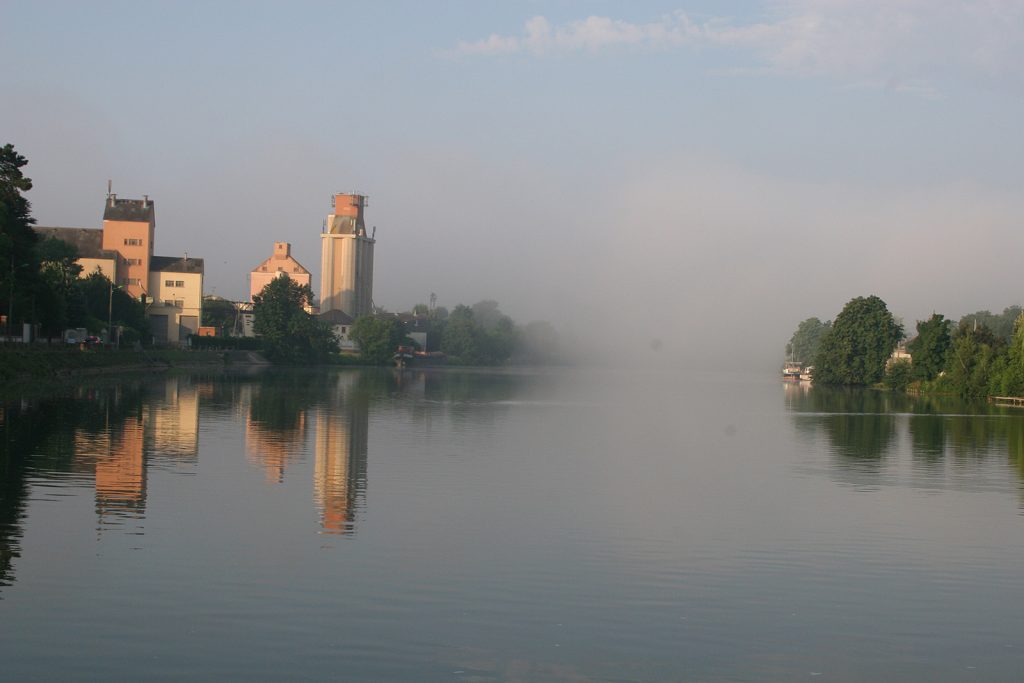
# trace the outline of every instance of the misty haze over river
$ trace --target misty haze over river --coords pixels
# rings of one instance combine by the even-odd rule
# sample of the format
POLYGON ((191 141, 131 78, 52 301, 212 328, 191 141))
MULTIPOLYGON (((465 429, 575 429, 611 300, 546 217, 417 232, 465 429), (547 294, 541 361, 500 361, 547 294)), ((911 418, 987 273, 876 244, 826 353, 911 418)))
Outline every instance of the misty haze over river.
POLYGON ((1024 661, 1024 413, 1018 410, 869 391, 840 391, 781 384, 776 377, 582 369, 551 370, 355 370, 137 378, 82 383, 59 395, 4 404, 0 540, 0 660, 10 680, 223 678, 265 680, 468 681, 866 681, 1017 681, 1024 661))

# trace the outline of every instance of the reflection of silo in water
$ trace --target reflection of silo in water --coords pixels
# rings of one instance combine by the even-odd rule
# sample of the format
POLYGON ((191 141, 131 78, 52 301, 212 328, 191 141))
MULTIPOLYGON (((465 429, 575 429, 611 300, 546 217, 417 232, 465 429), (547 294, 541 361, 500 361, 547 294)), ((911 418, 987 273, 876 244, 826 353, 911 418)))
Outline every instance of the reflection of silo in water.
POLYGON ((343 373, 338 376, 337 396, 339 400, 322 405, 317 410, 316 433, 316 456, 314 476, 314 500, 319 512, 324 533, 349 534, 353 532, 357 498, 365 492, 366 480, 368 437, 368 403, 356 398, 352 389, 358 377, 356 373, 343 373))

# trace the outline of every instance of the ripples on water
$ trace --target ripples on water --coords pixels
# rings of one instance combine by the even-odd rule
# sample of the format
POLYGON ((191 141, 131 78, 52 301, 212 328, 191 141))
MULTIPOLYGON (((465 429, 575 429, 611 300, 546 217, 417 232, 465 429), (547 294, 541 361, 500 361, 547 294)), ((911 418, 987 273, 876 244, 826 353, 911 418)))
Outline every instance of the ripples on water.
POLYGON ((352 372, 272 373, 257 377, 182 377, 78 387, 61 396, 10 403, 4 409, 0 524, 0 659, 12 679, 180 678, 488 681, 1019 680, 1024 644, 1024 518, 1020 515, 1024 419, 1022 411, 873 392, 831 392, 768 381, 601 372, 352 372))

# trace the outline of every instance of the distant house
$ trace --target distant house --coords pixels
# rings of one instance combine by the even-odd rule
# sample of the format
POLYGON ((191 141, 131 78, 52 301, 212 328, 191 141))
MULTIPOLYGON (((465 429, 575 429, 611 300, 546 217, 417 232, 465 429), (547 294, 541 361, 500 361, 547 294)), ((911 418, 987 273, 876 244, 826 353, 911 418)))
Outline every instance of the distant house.
POLYGON ((428 349, 428 337, 431 332, 431 323, 430 319, 424 316, 405 312, 396 314, 396 317, 406 335, 410 338, 419 346, 420 350, 425 351, 428 349))
POLYGON ((358 344, 353 340, 349 336, 352 326, 355 322, 351 316, 337 308, 320 314, 318 320, 328 325, 331 329, 342 351, 359 351, 358 344))
POLYGON ((903 361, 908 362, 912 362, 912 355, 907 351, 906 344, 900 344, 892 353, 890 357, 887 361, 886 366, 888 367, 894 363, 903 361))
MULTIPOLYGON (((311 285, 311 273, 291 255, 291 245, 287 242, 275 242, 273 254, 250 272, 250 302, 257 295, 274 279, 285 275, 301 286, 311 285)), ((311 306, 306 305, 307 312, 312 312, 311 306)))

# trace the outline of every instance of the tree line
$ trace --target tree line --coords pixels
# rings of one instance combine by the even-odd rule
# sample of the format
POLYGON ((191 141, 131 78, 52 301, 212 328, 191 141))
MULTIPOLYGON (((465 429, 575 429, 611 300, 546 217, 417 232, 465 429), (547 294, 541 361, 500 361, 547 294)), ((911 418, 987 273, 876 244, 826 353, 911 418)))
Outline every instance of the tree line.
POLYGON ((956 323, 935 312, 929 319, 916 322, 916 334, 904 344, 910 358, 893 358, 893 352, 904 338, 904 328, 888 310, 885 302, 876 296, 852 298, 832 322, 810 317, 800 323, 786 347, 787 359, 813 366, 812 375, 815 382, 828 385, 869 385, 883 383, 890 388, 924 393, 953 394, 966 398, 1024 395, 1024 309, 1018 306, 1007 307, 1000 315, 985 310, 965 315, 956 323))
POLYGON ((399 314, 381 312, 357 319, 349 336, 359 345, 363 357, 368 363, 383 364, 389 362, 397 346, 419 346, 408 334, 413 331, 426 332, 426 345, 417 350, 444 353, 447 365, 494 366, 508 364, 549 364, 563 362, 558 333, 547 321, 536 321, 520 326, 501 311, 497 301, 483 300, 471 305, 458 304, 450 313, 445 307, 428 308, 425 304, 417 304, 409 313, 399 314))

